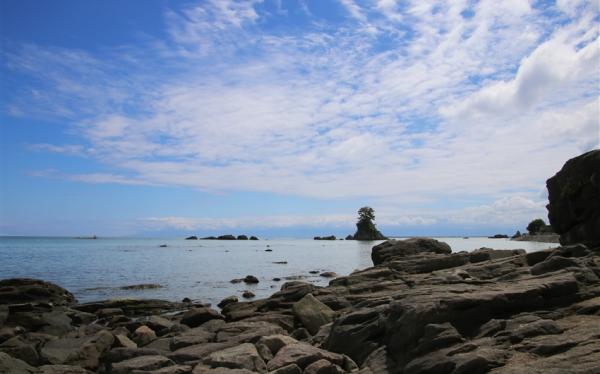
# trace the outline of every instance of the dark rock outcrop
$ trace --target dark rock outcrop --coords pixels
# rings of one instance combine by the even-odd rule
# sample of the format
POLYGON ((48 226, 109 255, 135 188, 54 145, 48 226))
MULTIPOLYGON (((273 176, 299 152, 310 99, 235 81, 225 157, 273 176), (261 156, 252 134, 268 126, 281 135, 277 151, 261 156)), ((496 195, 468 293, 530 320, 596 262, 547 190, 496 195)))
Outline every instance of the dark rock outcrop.
POLYGON ((0 304, 14 304, 35 302, 36 303, 50 303, 54 305, 70 305, 75 303, 75 297, 68 291, 54 284, 40 280, 24 278, 10 279, 0 280, 0 304))
POLYGON ((548 190, 549 203, 547 206, 550 223, 556 233, 560 234, 560 240, 562 245, 581 243, 591 246, 600 245, 600 150, 594 150, 567 161, 560 171, 546 182, 548 190))
POLYGON ((190 237, 186 237, 185 240, 198 240, 198 237, 196 236, 188 236, 190 237))
POLYGON ((325 237, 316 236, 312 239, 316 240, 336 240, 336 236, 332 235, 328 236, 323 236, 325 237))
POLYGON ((222 235, 217 237, 217 240, 236 240, 236 237, 230 234, 226 234, 228 235, 222 235))
POLYGON ((238 235, 237 238, 237 240, 248 240, 248 237, 245 235, 238 235))
POLYGON ((451 254, 451 248, 447 243, 440 242, 434 239, 424 238, 411 238, 413 239, 399 240, 390 240, 375 246, 372 250, 371 257, 374 265, 378 265, 396 258, 400 258, 412 255, 415 255, 427 252, 442 254, 451 254))

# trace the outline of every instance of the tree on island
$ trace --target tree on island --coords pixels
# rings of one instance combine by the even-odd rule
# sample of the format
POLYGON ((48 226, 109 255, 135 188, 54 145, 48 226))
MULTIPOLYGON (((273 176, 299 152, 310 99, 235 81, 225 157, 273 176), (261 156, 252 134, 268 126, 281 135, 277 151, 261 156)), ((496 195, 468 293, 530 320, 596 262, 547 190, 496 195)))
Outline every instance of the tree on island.
POLYGON ((363 207, 358 210, 358 215, 357 230, 353 238, 355 240, 363 240, 367 241, 376 240, 383 240, 388 239, 379 231, 378 231, 374 223, 375 215, 374 210, 370 207, 363 207))
POLYGON ((534 235, 540 233, 540 232, 544 227, 545 229, 546 224, 543 219, 537 218, 539 219, 535 219, 528 224, 527 229, 530 235, 534 235))

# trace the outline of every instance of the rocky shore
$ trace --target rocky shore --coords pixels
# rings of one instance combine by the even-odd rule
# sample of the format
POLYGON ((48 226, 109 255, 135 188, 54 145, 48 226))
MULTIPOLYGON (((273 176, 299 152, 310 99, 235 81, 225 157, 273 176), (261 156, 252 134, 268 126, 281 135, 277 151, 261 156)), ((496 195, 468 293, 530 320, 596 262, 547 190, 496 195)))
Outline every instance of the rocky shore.
POLYGON ((331 281, 328 287, 318 287, 309 283, 294 281, 283 284, 280 291, 263 300, 224 303, 221 313, 204 305, 153 300, 113 300, 78 305, 71 293, 55 285, 37 280, 17 279, 0 281, 0 373, 241 373, 467 373, 574 372, 594 373, 600 371, 600 248, 573 245, 532 253, 516 250, 481 249, 471 252, 452 253, 446 244, 430 239, 411 239, 403 241, 388 241, 372 248, 372 258, 375 266, 331 281))
MULTIPOLYGON (((588 222, 598 222, 600 195, 595 174, 577 177, 579 188, 586 194, 578 194, 564 168, 553 181, 553 193, 549 207, 552 226, 559 219, 562 247, 530 253, 520 250, 497 250, 483 248, 469 252, 452 253, 448 244, 425 238, 386 241, 372 248, 373 267, 332 279, 326 288, 299 281, 285 282, 280 290, 267 299, 243 302, 230 298, 220 303, 221 313, 203 304, 154 300, 115 300, 78 304, 72 294, 57 286, 40 280, 12 279, 0 281, 0 373, 29 374, 131 373, 140 374, 264 373, 293 374, 355 373, 366 374, 405 373, 600 373, 600 248, 597 233, 588 222), (556 212, 571 209, 572 222, 556 212), (562 180, 566 183, 569 193, 560 193, 562 180), (557 196, 568 196, 569 204, 561 202, 557 196)), ((594 174, 600 168, 586 167, 594 174)), ((579 163, 570 161, 572 168, 579 163)))

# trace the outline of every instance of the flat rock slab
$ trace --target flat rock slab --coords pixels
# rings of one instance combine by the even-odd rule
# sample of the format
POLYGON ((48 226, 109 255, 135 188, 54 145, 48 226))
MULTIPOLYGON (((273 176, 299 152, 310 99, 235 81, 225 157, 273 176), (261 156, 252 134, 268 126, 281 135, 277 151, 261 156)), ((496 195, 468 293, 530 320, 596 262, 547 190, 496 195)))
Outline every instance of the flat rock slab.
POLYGON ((266 372, 266 365, 253 344, 249 343, 243 343, 243 344, 211 353, 203 362, 213 367, 223 367, 235 369, 245 369, 253 371, 257 371, 261 373, 266 372))
POLYGON ((323 359, 338 365, 343 365, 344 361, 344 356, 334 353, 303 343, 298 343, 285 346, 279 350, 273 359, 268 362, 267 369, 271 371, 291 364, 295 364, 302 368, 304 368, 316 361, 323 359))
POLYGON ((156 356, 143 356, 132 358, 127 360, 112 364, 112 374, 129 374, 135 370, 156 370, 168 366, 174 365, 174 362, 167 358, 167 357, 155 355, 156 356))

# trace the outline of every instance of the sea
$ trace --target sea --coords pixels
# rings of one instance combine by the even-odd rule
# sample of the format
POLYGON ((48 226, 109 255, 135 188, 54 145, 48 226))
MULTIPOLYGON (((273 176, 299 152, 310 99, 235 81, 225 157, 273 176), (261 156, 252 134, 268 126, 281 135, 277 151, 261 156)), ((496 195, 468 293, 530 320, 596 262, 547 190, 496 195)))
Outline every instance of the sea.
MULTIPOLYGON (((0 279, 23 277, 41 279, 55 283, 72 292, 81 303, 116 298, 151 298, 179 301, 186 298, 199 302, 215 305, 224 298, 233 295, 240 297, 244 291, 250 290, 259 298, 267 297, 278 290, 285 281, 300 280, 324 287, 331 279, 320 276, 324 272, 334 272, 340 276, 372 266, 371 248, 381 242, 369 242, 340 240, 330 241, 317 241, 310 239, 291 239, 287 238, 252 241, 186 240, 179 238, 100 238, 94 240, 71 238, 45 237, 0 237, 0 279), (231 280, 242 278, 248 275, 255 275, 259 280, 259 284, 232 283, 231 280), (151 283, 160 287, 148 289, 127 289, 122 287, 151 283)), ((479 237, 444 237, 435 239, 448 243, 454 252, 474 250, 483 247, 498 249, 523 249, 529 252, 556 247, 555 243, 524 242, 479 237)))

